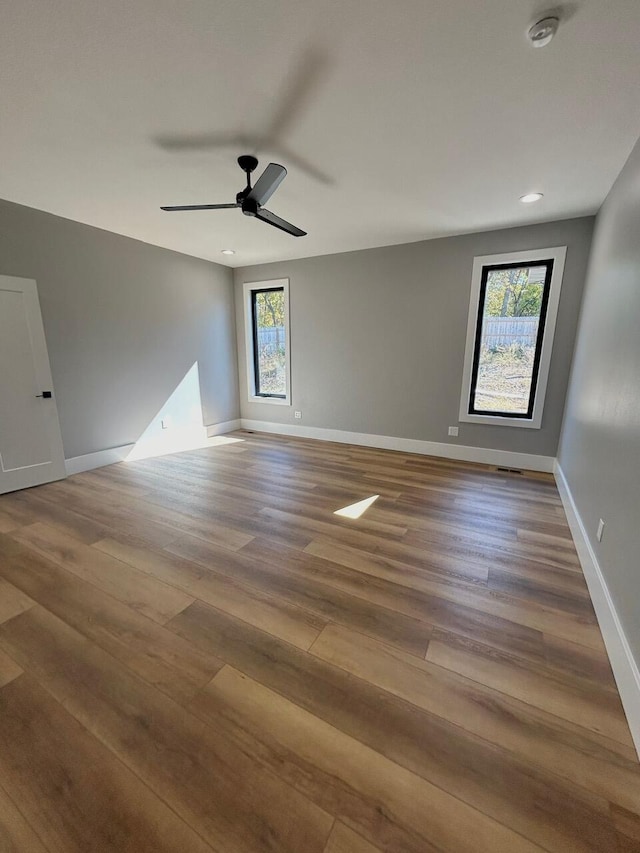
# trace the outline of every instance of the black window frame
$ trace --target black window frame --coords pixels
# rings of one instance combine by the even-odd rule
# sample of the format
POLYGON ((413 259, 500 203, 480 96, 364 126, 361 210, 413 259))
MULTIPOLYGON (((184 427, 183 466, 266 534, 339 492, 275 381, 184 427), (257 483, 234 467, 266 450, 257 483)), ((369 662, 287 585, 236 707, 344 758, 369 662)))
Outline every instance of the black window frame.
MULTIPOLYGON (((254 396, 269 399, 287 399, 287 394, 277 394, 264 392, 260 391, 260 381, 258 339, 257 312, 256 308, 257 294, 264 293, 282 292, 284 300, 286 299, 285 286, 279 286, 277 287, 251 288, 251 315, 252 337, 253 362, 254 378, 254 396)), ((285 347, 289 347, 288 336, 288 329, 285 323, 285 347)))
POLYGON ((554 258, 540 260, 522 261, 498 264, 483 265, 479 293, 472 368, 467 413, 474 416, 482 416, 524 420, 531 420, 534 412, 548 308, 554 265, 554 258), (526 413, 519 413, 496 410, 478 409, 474 406, 479 366, 480 355, 482 340, 482 331, 487 284, 489 275, 492 271, 527 268, 528 267, 546 267, 544 286, 540 312, 528 404, 526 413))

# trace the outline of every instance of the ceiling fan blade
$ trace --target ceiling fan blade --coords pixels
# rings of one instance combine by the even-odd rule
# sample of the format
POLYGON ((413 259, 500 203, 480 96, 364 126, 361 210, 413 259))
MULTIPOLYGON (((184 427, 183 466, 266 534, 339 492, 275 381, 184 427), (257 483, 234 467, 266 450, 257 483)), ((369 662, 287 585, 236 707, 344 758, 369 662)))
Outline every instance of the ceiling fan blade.
POLYGON ((276 108, 262 135, 262 139, 267 148, 272 141, 278 141, 287 135, 300 115, 314 99, 316 93, 327 70, 329 57, 327 52, 321 45, 308 45, 299 57, 296 63, 289 68, 285 84, 276 100, 276 108))
POLYGON ((159 209, 166 211, 183 211, 206 210, 231 209, 240 206, 236 203, 230 203, 228 204, 216 204, 194 205, 163 206, 159 209))
POLYGON ((287 169, 278 164, 270 163, 265 169, 248 195, 248 198, 256 201, 259 206, 263 205, 273 194, 287 174, 287 169))
POLYGON ((255 217, 267 223, 296 237, 305 236, 307 233, 271 212, 263 208, 259 208, 255 217))
POLYGON ((327 185, 333 185, 336 181, 313 164, 298 155, 283 144, 277 143, 272 146, 274 153, 281 155, 287 161, 301 171, 306 173, 310 177, 320 183, 327 185))
POLYGON ((197 133, 189 135, 157 135, 154 140, 159 147, 167 151, 203 151, 221 148, 233 148, 244 149, 254 151, 257 141, 254 137, 241 133, 211 132, 213 133, 197 133))

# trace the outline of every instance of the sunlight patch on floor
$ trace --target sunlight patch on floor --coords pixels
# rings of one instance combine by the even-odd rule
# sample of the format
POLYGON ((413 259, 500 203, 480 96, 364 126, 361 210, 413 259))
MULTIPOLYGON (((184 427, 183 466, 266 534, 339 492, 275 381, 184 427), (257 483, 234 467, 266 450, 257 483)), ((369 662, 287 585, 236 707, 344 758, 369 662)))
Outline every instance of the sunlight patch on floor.
POLYGON ((347 506, 334 512, 336 515, 353 519, 359 519, 364 513, 380 496, 376 494, 360 501, 347 506))
POLYGON ((231 436, 223 435, 215 436, 209 438, 206 446, 219 446, 231 444, 241 443, 246 440, 241 438, 231 436))

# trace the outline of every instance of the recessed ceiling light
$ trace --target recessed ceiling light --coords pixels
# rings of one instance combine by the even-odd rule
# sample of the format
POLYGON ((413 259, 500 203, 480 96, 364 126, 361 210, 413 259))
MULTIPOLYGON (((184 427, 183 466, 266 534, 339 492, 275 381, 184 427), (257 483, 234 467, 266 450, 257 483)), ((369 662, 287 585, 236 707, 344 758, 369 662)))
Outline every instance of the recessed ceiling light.
POLYGON ((236 253, 235 250, 231 249, 225 249, 221 250, 221 253, 225 255, 233 255, 236 253))
POLYGON ((542 199, 544 194, 535 192, 533 193, 528 193, 519 198, 522 203, 528 204, 536 202, 542 199))

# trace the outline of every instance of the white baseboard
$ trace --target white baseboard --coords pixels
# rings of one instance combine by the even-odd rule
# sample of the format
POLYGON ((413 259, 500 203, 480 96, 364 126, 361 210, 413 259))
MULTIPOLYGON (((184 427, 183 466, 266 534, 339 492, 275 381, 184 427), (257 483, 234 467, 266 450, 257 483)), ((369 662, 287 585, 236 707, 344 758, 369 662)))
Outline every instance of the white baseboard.
POLYGON ((129 444, 121 446, 99 451, 67 459, 65 459, 65 464, 67 475, 71 475, 123 461, 135 446, 135 444, 129 444))
MULTIPOLYGON (((136 445, 133 443, 70 458, 65 460, 66 475, 71 475, 125 461, 136 445)), ((241 424, 239 419, 206 426, 206 437, 212 437, 239 429, 241 424)))
MULTIPOLYGON (((546 472, 554 472, 554 458, 545 456, 403 438, 312 427, 306 427, 244 419, 235 419, 207 426, 206 433, 208 438, 234 431, 241 428, 249 430, 372 447, 440 457, 457 460, 546 472)), ((64 460, 68 475, 124 461, 136 444, 129 444, 64 460)))
POLYGON ((545 456, 421 440, 352 432, 340 430, 272 423, 242 418, 241 424, 242 429, 285 435, 372 447, 493 465, 552 473, 554 469, 554 458, 545 456))
POLYGON ((228 421, 210 425, 207 426, 207 436, 212 437, 239 429, 241 428, 241 423, 240 418, 228 421))
POLYGON ((611 664, 636 749, 640 758, 640 671, 632 653, 607 586, 605 578, 575 503, 567 481, 560 464, 556 462, 555 475, 558 489, 567 517, 611 664))

